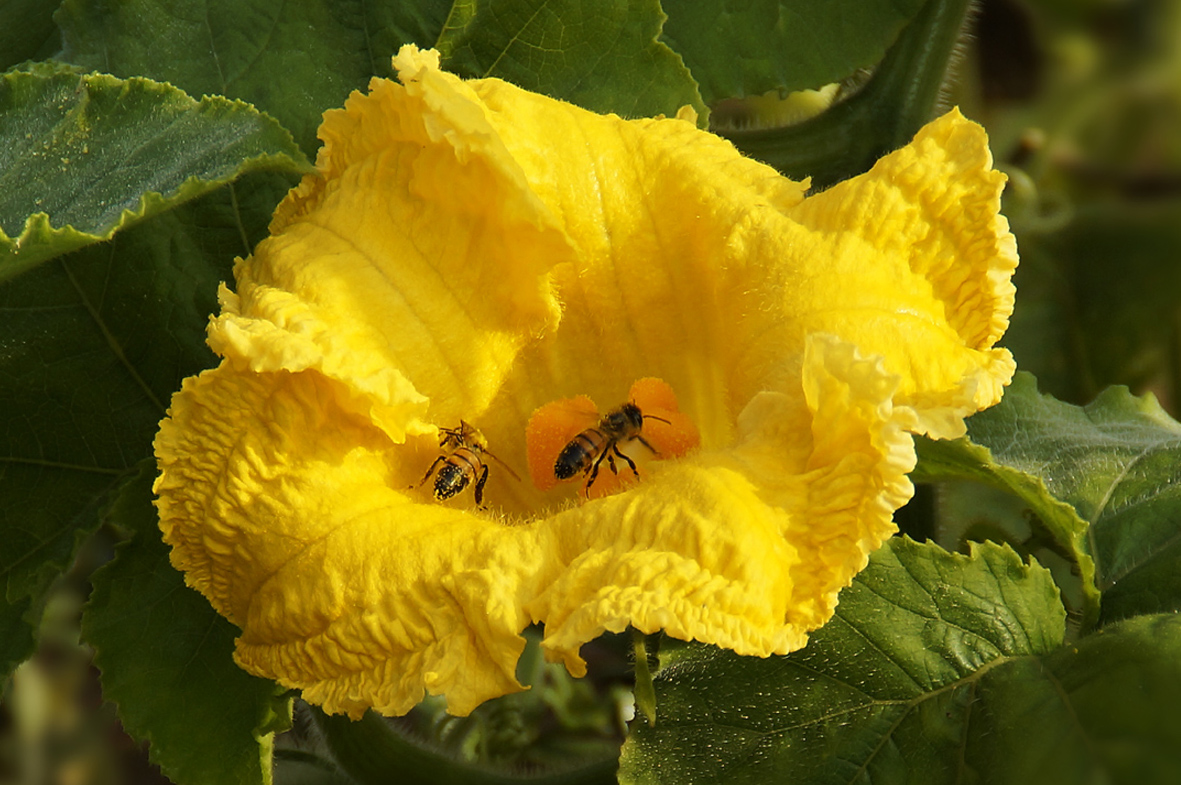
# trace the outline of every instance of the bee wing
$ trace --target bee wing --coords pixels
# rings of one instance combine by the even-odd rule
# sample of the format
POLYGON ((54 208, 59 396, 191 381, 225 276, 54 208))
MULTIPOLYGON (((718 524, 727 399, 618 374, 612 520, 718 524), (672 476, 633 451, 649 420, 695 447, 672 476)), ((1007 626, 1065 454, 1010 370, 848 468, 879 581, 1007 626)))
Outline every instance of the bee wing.
POLYGON ((600 414, 593 401, 586 396, 579 396, 574 398, 562 399, 548 403, 534 411, 526 427, 526 445, 530 477, 537 488, 544 491, 556 485, 557 481, 554 475, 554 464, 561 450, 578 434, 597 423, 600 414))
POLYGON ((506 463, 490 452, 484 450, 481 455, 492 459, 500 466, 508 472, 513 478, 519 482, 521 481, 520 476, 506 463))

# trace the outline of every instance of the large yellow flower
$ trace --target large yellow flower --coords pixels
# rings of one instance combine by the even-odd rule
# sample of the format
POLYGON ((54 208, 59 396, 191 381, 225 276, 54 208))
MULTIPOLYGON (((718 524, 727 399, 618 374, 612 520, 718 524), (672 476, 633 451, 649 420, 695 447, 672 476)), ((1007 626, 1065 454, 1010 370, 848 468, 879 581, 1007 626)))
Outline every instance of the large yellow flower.
POLYGON ((439 70, 437 54, 407 46, 394 60, 402 83, 378 79, 324 119, 319 167, 278 207, 268 239, 236 267, 237 292, 224 289, 209 335, 221 366, 185 382, 157 436, 159 512, 174 564, 242 633, 234 656, 243 668, 295 688, 328 711, 405 713, 428 692, 445 695, 453 714, 520 687, 513 674, 527 624, 544 622, 546 654, 581 675, 580 645, 628 625, 762 656, 795 650, 831 616, 839 592, 893 530, 892 513, 910 497, 914 431, 947 438, 963 433, 963 417, 998 400, 1014 369, 1009 352, 995 347, 1012 311, 1015 244, 998 209, 1003 176, 993 170, 983 130, 952 111, 864 175, 815 196, 682 118, 627 121, 582 110, 493 79, 465 82, 439 70), (531 482, 568 438, 633 395, 648 412, 641 431, 653 449, 625 436, 617 446, 638 465, 603 461, 597 482, 531 482), (535 409, 565 405, 576 424, 529 423, 535 409), (628 392, 639 379, 649 386, 650 405, 628 392), (481 508, 473 495, 484 466, 489 471, 481 508), (433 487, 450 483, 455 495, 439 501, 433 487))

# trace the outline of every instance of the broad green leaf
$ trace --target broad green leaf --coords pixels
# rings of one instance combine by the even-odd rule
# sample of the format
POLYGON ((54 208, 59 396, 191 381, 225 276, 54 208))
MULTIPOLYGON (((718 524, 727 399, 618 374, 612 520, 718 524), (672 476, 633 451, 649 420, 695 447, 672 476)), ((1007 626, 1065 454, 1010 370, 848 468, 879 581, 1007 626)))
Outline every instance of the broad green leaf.
POLYGON ((366 3, 323 0, 280 4, 267 0, 127 0, 115 4, 98 0, 65 0, 57 17, 64 37, 66 59, 81 66, 125 77, 139 75, 169 82, 194 95, 222 95, 247 101, 280 120, 309 156, 319 147, 315 134, 325 110, 341 105, 352 90, 364 89, 372 75, 390 75, 390 59, 402 43, 413 42, 425 47, 432 46, 451 4, 439 1, 366 3))
POLYGON ((661 38, 682 57, 699 84, 707 104, 726 98, 758 95, 775 90, 785 92, 813 88, 844 79, 859 69, 875 65, 926 0, 727 0, 705 3, 692 0, 663 0, 662 7, 669 17, 661 38))
POLYGON ((1047 785, 1107 782, 1146 784, 1181 782, 1181 616, 1166 614, 1138 617, 1106 627, 1045 657, 1014 660, 990 671, 979 679, 963 754, 965 767, 979 774, 982 783, 1036 783, 1047 785))
POLYGON ((307 165, 288 133, 271 119, 245 104, 214 97, 197 101, 172 86, 138 78, 123 80, 100 74, 81 75, 63 66, 37 65, 29 72, 11 72, 0 77, 0 281, 7 280, 47 259, 111 237, 118 230, 211 191, 251 170, 276 169, 294 172, 307 165))
MULTIPOLYGON (((931 539, 950 551, 967 552, 971 542, 989 541, 1008 544, 1024 558, 1035 560, 1050 571, 1061 592, 1061 599, 1069 614, 1068 637, 1076 636, 1084 621, 1091 626, 1098 620, 1099 593, 1093 582, 1093 562, 1087 562, 1092 568, 1084 592, 1084 581, 1077 562, 1070 552, 1059 545, 1026 501, 1009 490, 980 482, 949 480, 934 485, 926 484, 915 486, 932 499, 931 508, 927 511, 929 526, 923 538, 931 539)), ((1063 505, 1085 531, 1085 526, 1068 505, 1063 505)), ((906 520, 903 516, 899 522, 900 528, 906 520)), ((1041 493, 1048 495, 1041 486, 1041 493)))
POLYGON ((419 0, 411 3, 386 0, 382 2, 365 4, 366 26, 375 63, 373 71, 377 76, 394 77, 391 58, 405 43, 416 43, 421 49, 434 48, 446 25, 450 16, 458 11, 452 9, 465 3, 452 0, 419 0))
POLYGON ((946 444, 923 443, 917 480, 954 476, 980 480, 1006 488, 1026 500, 1057 540, 1075 554, 1087 578, 1086 556, 1093 558, 1095 585, 1102 594, 1102 620, 1108 621, 1139 613, 1181 610, 1181 425, 1168 416, 1151 395, 1136 399, 1124 388, 1110 388, 1085 408, 1069 405, 1038 393, 1034 377, 1019 373, 1000 404, 969 419, 968 439, 946 444), (1071 506, 1086 528, 1067 531, 1063 504, 1071 506))
POLYGON ((678 55, 658 40, 664 18, 658 0, 490 0, 478 3, 458 3, 437 42, 445 67, 465 77, 498 77, 518 85, 599 112, 614 112, 626 117, 674 115, 681 106, 690 105, 703 115, 705 108, 693 78, 678 55))
POLYGON ((150 742, 149 756, 168 777, 180 785, 270 784, 273 732, 290 726, 290 702, 275 683, 245 674, 231 659, 236 629, 216 613, 204 598, 184 585, 183 576, 168 563, 168 550, 157 529, 151 491, 154 466, 150 465, 124 489, 110 514, 110 521, 134 532, 133 538, 119 547, 114 561, 93 574, 94 590, 83 614, 83 639, 93 647, 105 698, 115 703, 123 726, 133 737, 150 742))
POLYGON ((60 37, 56 26, 53 21, 53 15, 60 2, 56 0, 5 0, 2 13, 3 22, 0 26, 0 72, 26 60, 43 59, 52 56, 60 46, 60 37))
POLYGON ((705 112, 695 83, 678 55, 657 40, 664 18, 657 0, 562 0, 558 2, 495 0, 486 3, 448 2, 352 4, 326 0, 282 5, 259 0, 210 4, 196 1, 132 0, 112 6, 95 0, 67 0, 58 16, 69 62, 123 76, 142 75, 170 82, 193 94, 219 94, 248 101, 281 120, 309 155, 319 146, 314 137, 323 111, 341 105, 351 90, 364 89, 370 76, 391 74, 390 58, 404 42, 438 48, 445 55, 444 64, 464 76, 493 76, 594 109, 636 116, 673 113, 688 103, 705 112))
POLYGON ((1049 573, 1037 565, 1025 565, 1012 549, 987 543, 975 547, 970 557, 948 553, 937 546, 895 537, 871 557, 870 564, 841 595, 834 619, 813 634, 807 648, 784 657, 752 658, 697 644, 685 644, 661 651, 662 668, 656 677, 657 703, 655 726, 639 721, 624 747, 620 780, 626 783, 906 782, 955 783, 964 742, 978 732, 984 707, 975 706, 980 680, 1004 666, 1053 651, 1062 642, 1066 617, 1049 573))
POLYGON ((0 445, 0 585, 9 603, 40 596, 48 582, 70 562, 78 538, 98 527, 100 513, 140 460, 151 454, 151 441, 170 398, 182 378, 214 364, 214 357, 204 344, 204 328, 216 305, 217 282, 230 279, 233 256, 246 254, 265 233, 273 206, 292 181, 271 174, 249 176, 238 183, 119 233, 114 240, 62 256, 0 286, 0 397, 5 403, 0 445))

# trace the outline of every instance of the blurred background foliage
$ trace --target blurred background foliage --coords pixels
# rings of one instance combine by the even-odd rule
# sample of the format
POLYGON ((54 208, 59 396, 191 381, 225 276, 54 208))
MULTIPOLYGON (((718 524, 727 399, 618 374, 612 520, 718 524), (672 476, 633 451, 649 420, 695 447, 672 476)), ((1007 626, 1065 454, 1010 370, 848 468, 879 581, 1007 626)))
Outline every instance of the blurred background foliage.
POLYGON ((987 127, 998 165, 1010 175, 1004 210, 1018 239, 1022 261, 1015 280, 1018 290, 1017 308, 1005 342, 1017 356, 1019 367, 1037 375, 1041 390, 1069 402, 1084 404, 1109 384, 1128 384, 1136 393, 1152 391, 1175 417, 1181 381, 1181 134, 1181 4, 1172 0, 987 0, 981 6, 960 79, 950 89, 951 98, 987 127))
MULTIPOLYGON (((1023 369, 1037 375, 1041 389, 1067 402, 1085 404, 1107 385, 1126 384, 1136 393, 1152 391, 1175 417, 1181 396, 1181 0, 981 0, 945 89, 947 105, 956 104, 988 129, 997 163, 1010 177, 1004 206, 1020 246, 1017 308, 1005 341, 1023 369)), ((118 535, 103 529, 83 549, 73 569, 60 579, 43 621, 38 652, 5 683, 0 712, 0 783, 99 783, 167 781, 147 761, 144 746, 123 735, 111 706, 102 702, 88 648, 78 642, 78 615, 89 590, 87 577, 95 566, 109 559, 118 535)), ((18 20, 0 35, 25 37, 28 58, 44 58, 56 51, 56 32, 43 4, 0 2, 0 18, 18 20)), ((300 781, 310 773, 294 755, 278 765, 279 781, 300 781)), ((605 647, 620 673, 603 688, 612 691, 626 676, 626 646, 605 647)), ((297 715, 296 728, 278 745, 298 747, 317 730, 297 715)), ((559 718, 572 704, 522 707, 524 714, 546 710, 559 718)), ((599 726, 618 727, 620 720, 614 704, 608 704, 599 726)), ((455 733, 458 745, 479 746, 481 736, 455 733)), ((554 690, 579 693, 569 700, 586 702, 579 688, 561 682, 554 690)), ((428 710, 407 722, 446 722, 428 710)), ((945 500, 951 507, 964 497, 952 495, 945 500)), ((479 714, 467 723, 478 726, 483 720, 479 714)))

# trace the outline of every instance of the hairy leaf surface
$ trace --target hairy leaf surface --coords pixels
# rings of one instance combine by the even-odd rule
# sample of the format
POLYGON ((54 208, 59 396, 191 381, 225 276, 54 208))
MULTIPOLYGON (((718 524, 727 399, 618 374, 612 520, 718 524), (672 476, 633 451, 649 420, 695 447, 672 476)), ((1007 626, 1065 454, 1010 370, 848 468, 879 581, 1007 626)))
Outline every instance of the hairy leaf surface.
POLYGON ((638 720, 624 749, 620 781, 628 783, 900 782, 1071 783, 1102 780, 1167 782, 1181 770, 1179 704, 1181 696, 1181 618, 1170 616, 1144 617, 1116 625, 1063 647, 1064 615, 1055 586, 1044 568, 1024 564, 1011 549, 985 542, 968 557, 950 554, 935 546, 896 538, 872 557, 870 565, 843 594, 834 620, 814 634, 807 648, 784 657, 748 658, 692 643, 665 649, 656 683, 658 701, 655 727, 638 720))

